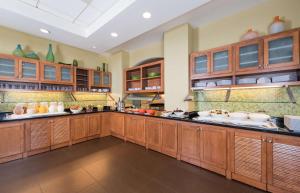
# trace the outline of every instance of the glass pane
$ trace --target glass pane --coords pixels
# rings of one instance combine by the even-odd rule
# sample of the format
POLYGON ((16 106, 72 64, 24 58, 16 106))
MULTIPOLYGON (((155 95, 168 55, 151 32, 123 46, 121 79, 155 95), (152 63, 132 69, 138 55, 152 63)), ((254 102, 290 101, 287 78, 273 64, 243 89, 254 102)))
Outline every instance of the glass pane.
POLYGON ((56 80, 56 68, 52 66, 46 66, 45 64, 44 69, 44 79, 49 80, 56 80))
POLYGON ((94 85, 100 85, 100 74, 98 72, 94 72, 94 85))
POLYGON ((72 79, 71 73, 71 69, 69 68, 61 68, 61 80, 64 81, 71 81, 72 79))
POLYGON ((104 75, 104 79, 103 82, 104 80, 103 84, 105 85, 109 85, 110 83, 110 76, 107 74, 104 75))
POLYGON ((291 62, 293 61, 293 37, 291 36, 289 37, 287 37, 278 39, 271 41, 268 43, 269 47, 269 64, 275 64, 291 62))
POLYGON ((207 73, 208 71, 208 59, 207 55, 203 55, 203 56, 196 57, 195 60, 195 67, 194 71, 196 74, 207 73))
POLYGON ((213 71, 223 71, 228 70, 229 66, 228 57, 228 51, 223 51, 221 52, 217 52, 213 54, 213 71))
POLYGON ((240 62, 239 66, 240 68, 244 68, 255 67, 259 65, 259 45, 257 44, 253 44, 255 45, 250 45, 242 47, 240 47, 240 53, 239 58, 240 56, 240 62))
POLYGON ((36 64, 34 64, 26 62, 22 62, 22 77, 25 78, 36 78, 36 64))
POLYGON ((6 59, 0 58, 0 76, 14 77, 15 75, 15 61, 10 59, 6 59))

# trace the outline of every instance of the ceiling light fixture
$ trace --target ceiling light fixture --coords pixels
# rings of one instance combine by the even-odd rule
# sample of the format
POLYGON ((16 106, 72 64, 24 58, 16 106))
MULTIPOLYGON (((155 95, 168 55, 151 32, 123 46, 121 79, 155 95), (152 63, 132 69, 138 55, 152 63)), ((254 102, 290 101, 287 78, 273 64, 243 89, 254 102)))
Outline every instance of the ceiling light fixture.
POLYGON ((41 32, 46 34, 50 34, 50 31, 46 29, 42 28, 40 28, 40 30, 41 32))
POLYGON ((150 12, 144 12, 142 16, 143 16, 144 19, 150 19, 152 15, 151 14, 150 12))
POLYGON ((94 49, 98 48, 96 46, 92 46, 93 50, 94 49))
POLYGON ((118 37, 118 34, 116 32, 112 32, 111 35, 113 37, 118 37))

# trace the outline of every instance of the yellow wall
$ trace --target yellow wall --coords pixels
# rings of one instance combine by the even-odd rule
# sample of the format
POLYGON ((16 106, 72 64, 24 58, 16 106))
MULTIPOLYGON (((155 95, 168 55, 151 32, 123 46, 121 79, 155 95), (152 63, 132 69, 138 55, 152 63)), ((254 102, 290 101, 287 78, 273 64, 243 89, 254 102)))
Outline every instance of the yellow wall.
POLYGON ((197 31, 195 39, 197 42, 197 50, 203 50, 220 46, 236 42, 238 42, 240 38, 250 27, 259 32, 263 35, 267 34, 268 27, 272 21, 274 16, 283 16, 287 22, 289 28, 300 27, 300 0, 269 0, 261 4, 252 8, 242 12, 225 18, 213 23, 197 28, 196 31, 197 31))
POLYGON ((189 53, 191 52, 192 44, 192 30, 190 25, 186 24, 175 28, 169 31, 164 34, 164 41, 165 75, 165 110, 173 110, 177 108, 184 110, 188 110, 188 104, 184 100, 188 93, 189 87, 188 67, 189 63, 189 53))
POLYGON ((163 42, 155 42, 157 43, 153 43, 141 48, 133 50, 132 49, 129 53, 130 60, 128 61, 130 62, 129 65, 132 66, 133 66, 142 61, 146 59, 148 59, 154 57, 163 57, 163 42))
POLYGON ((95 67, 103 62, 107 62, 107 58, 96 53, 91 52, 87 51, 60 43, 46 39, 31 35, 21 32, 6 28, 0 26, 0 53, 11 54, 15 48, 17 44, 21 44, 23 49, 26 51, 35 51, 39 55, 41 59, 44 59, 47 53, 49 43, 52 43, 53 49, 55 56, 55 61, 58 62, 72 63, 73 59, 77 59, 79 63, 79 66, 84 67, 97 68, 95 67))

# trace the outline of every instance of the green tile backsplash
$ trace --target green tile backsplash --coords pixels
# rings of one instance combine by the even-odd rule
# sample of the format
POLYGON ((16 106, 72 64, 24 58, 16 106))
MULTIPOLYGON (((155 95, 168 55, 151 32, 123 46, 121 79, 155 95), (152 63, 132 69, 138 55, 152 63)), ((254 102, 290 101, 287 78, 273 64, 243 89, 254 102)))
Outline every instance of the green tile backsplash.
POLYGON ((264 111, 269 115, 281 117, 288 114, 291 115, 300 115, 300 87, 291 87, 291 89, 297 102, 296 104, 291 103, 288 96, 286 88, 266 88, 244 89, 232 90, 230 97, 228 102, 225 102, 226 90, 204 91, 200 91, 194 92, 194 100, 195 98, 194 110, 202 111, 214 109, 224 109, 230 111, 238 111, 257 112, 264 111))
POLYGON ((73 93, 73 98, 70 93, 58 92, 0 92, 0 112, 11 112, 17 103, 21 103, 42 102, 64 102, 65 108, 67 108, 71 106, 72 105, 77 104, 82 106, 93 105, 97 106, 98 105, 107 105, 108 99, 107 95, 106 94, 94 93, 73 93))

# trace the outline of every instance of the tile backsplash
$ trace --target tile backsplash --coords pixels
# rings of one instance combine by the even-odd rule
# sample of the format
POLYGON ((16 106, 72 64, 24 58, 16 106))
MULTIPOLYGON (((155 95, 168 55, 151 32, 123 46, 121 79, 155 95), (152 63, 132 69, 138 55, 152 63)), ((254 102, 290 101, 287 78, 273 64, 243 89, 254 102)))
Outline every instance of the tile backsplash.
POLYGON ((296 100, 296 104, 291 102, 287 93, 287 88, 259 88, 243 89, 231 90, 231 94, 227 103, 225 101, 227 90, 220 90, 200 91, 194 92, 194 110, 201 111, 209 110, 214 109, 224 109, 230 111, 262 112, 264 112, 272 116, 282 117, 284 115, 300 115, 300 86, 290 87, 293 93, 296 100))
POLYGON ((13 109, 17 103, 21 103, 44 102, 64 102, 65 109, 71 106, 72 105, 77 104, 83 106, 83 107, 89 105, 100 105, 102 106, 107 105, 108 100, 109 100, 106 94, 94 93, 83 93, 77 92, 72 95, 70 93, 58 92, 32 92, 28 91, 28 92, 24 91, 26 92, 0 92, 0 112, 12 112, 13 109))

